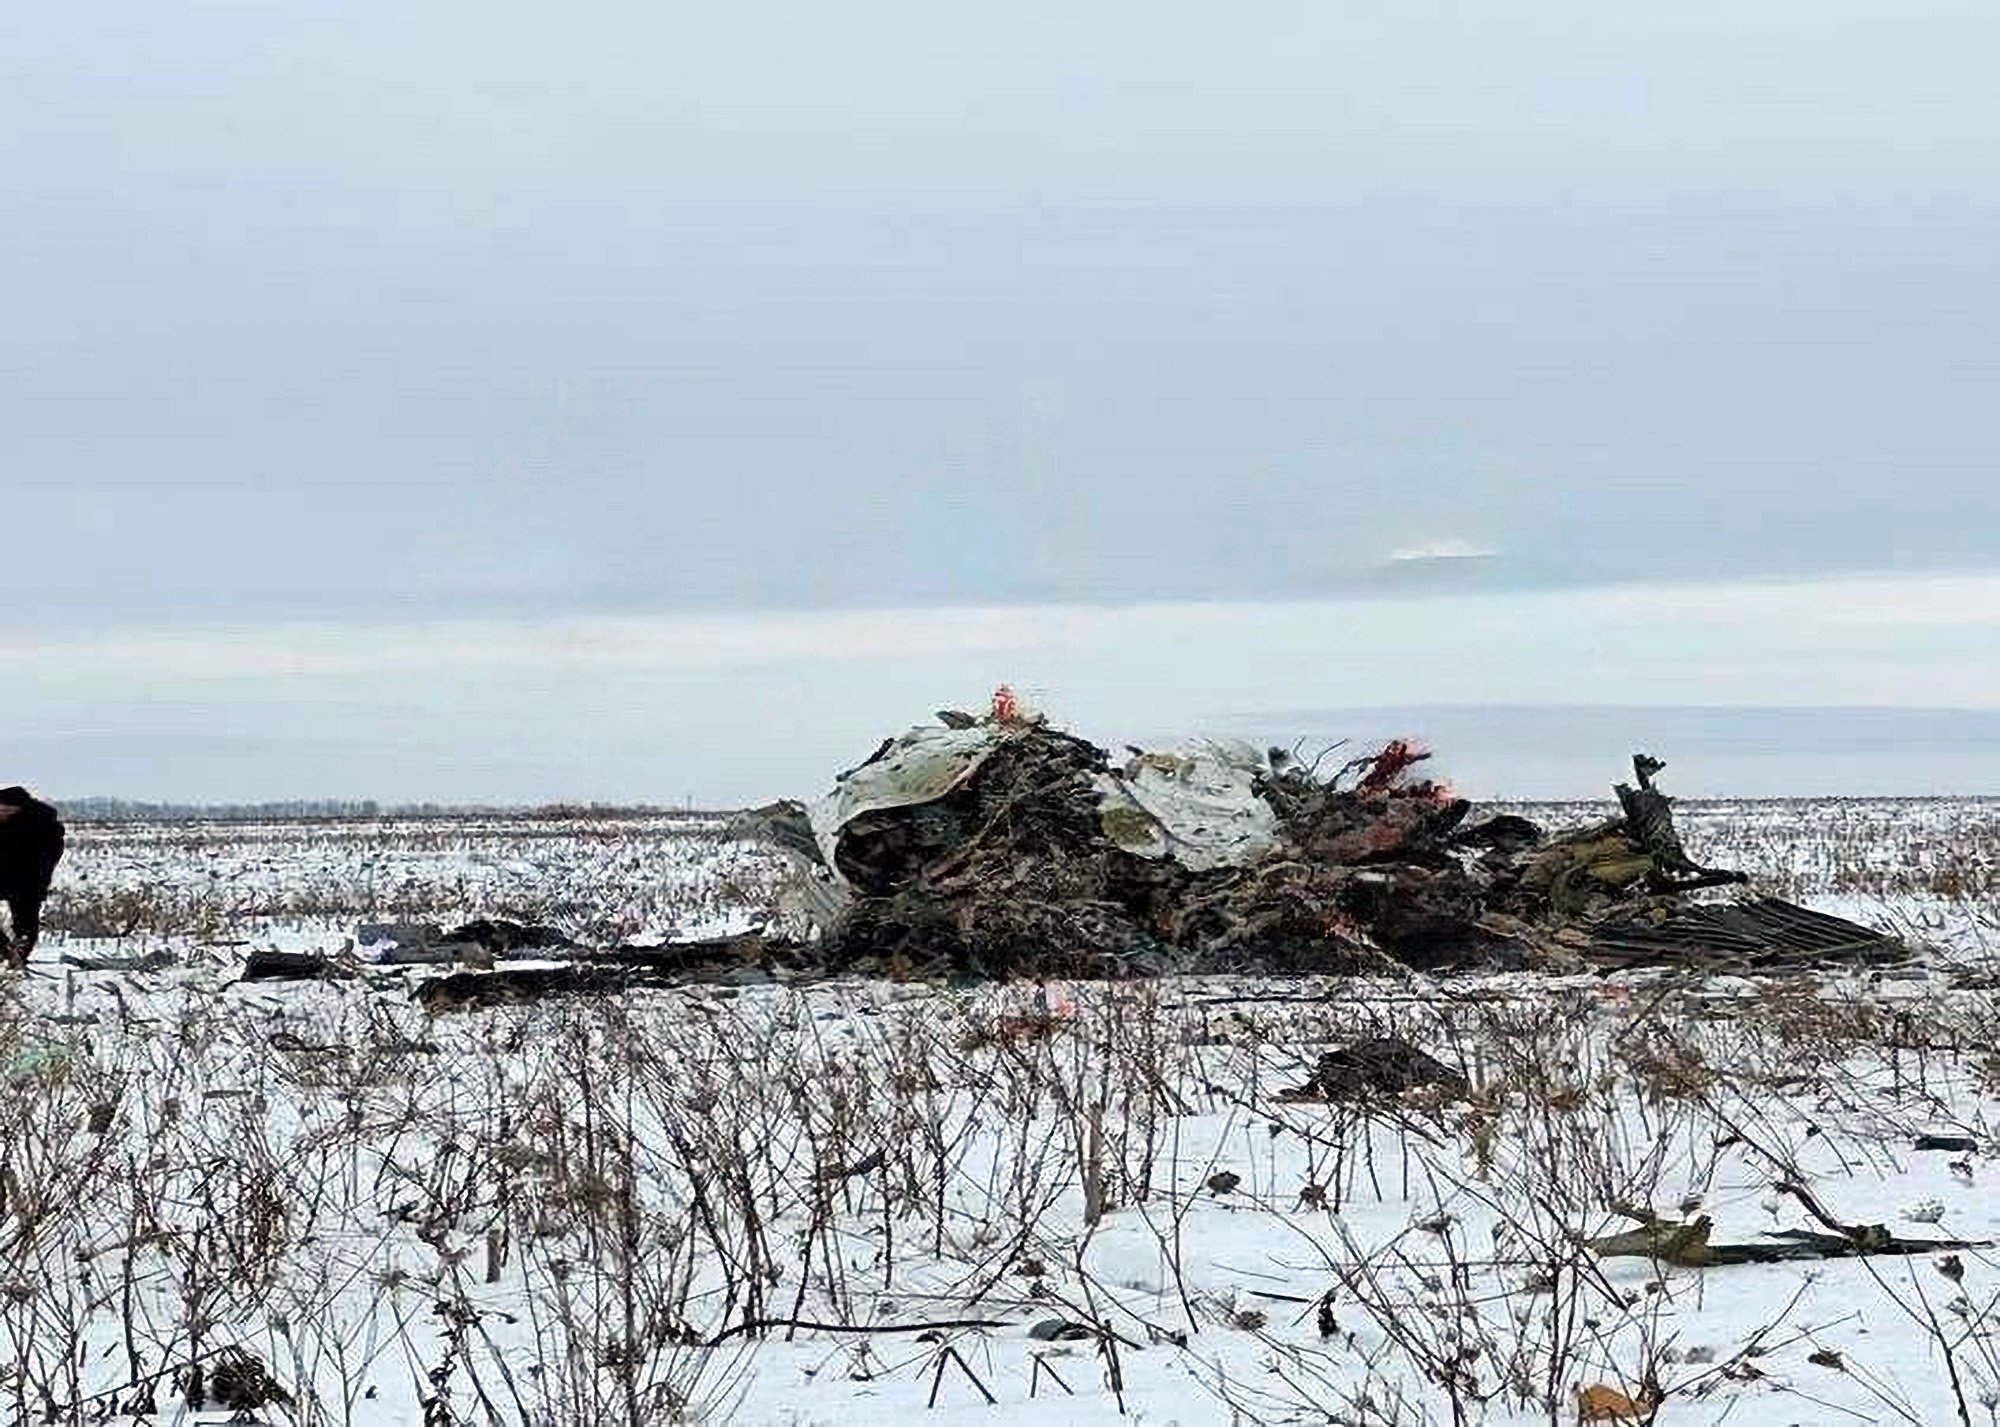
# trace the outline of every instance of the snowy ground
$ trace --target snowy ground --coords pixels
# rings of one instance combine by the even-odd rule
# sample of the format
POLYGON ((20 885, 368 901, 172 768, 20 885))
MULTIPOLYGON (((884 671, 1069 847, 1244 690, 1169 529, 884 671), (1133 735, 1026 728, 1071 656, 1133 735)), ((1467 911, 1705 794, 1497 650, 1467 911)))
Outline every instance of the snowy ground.
POLYGON ((775 869, 697 820, 604 819, 79 829, 31 972, 0 985, 0 1421, 184 1420, 175 1375, 247 1348, 296 1394, 270 1423, 875 1423, 903 1413, 946 1422, 1573 1422, 1578 1388, 1661 1389, 1660 1423, 2000 1422, 2000 1252, 1897 1258, 1691 1269, 1592 1255, 1577 1239, 1631 1228, 1615 1205, 1713 1217, 1717 1244, 1814 1224, 1779 1183, 1803 1184, 1833 1216, 1919 1237, 1999 1238, 2000 1054, 1996 803, 1686 804, 1682 824, 1697 857, 1768 873, 1768 889, 1927 936, 1935 952, 1908 974, 1766 981, 1501 977, 1369 983, 1225 980, 1053 988, 1056 1016, 1036 1015, 1031 986, 958 991, 880 984, 691 989, 430 1018, 408 998, 408 972, 319 985, 233 984, 252 946, 341 948, 361 920, 509 915, 604 939, 699 935, 747 924, 769 903, 775 869), (1322 1050, 1368 1032, 1400 1032, 1470 1072, 1473 1100, 1357 1111, 1289 1098, 1322 1050), (79 971, 61 959, 157 954, 154 971, 79 971), (1972 1152, 1915 1150, 1918 1134, 1969 1135, 1972 1152))

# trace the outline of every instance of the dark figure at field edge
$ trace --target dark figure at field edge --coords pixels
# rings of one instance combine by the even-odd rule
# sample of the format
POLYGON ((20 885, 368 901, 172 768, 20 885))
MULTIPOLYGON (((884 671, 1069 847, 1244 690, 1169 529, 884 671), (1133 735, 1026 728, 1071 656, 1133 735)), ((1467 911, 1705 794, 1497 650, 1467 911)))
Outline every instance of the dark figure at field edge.
POLYGON ((65 846, 65 831, 55 807, 35 799, 24 787, 12 786, 0 790, 0 899, 6 902, 11 920, 11 935, 0 933, 0 965, 23 966, 39 938, 41 908, 65 846))

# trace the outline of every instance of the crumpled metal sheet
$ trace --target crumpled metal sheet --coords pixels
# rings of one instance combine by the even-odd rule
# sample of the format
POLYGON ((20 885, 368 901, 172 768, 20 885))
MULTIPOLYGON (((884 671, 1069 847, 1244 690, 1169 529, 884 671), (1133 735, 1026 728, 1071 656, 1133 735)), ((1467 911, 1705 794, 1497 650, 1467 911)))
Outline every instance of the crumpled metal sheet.
POLYGON ((1143 753, 1095 780, 1101 819, 1107 839, 1135 856, 1171 859, 1194 871, 1251 864, 1268 852, 1280 838, 1275 810, 1257 792, 1257 780, 1270 772, 1265 757, 1247 745, 1207 742, 1177 753, 1143 753))
MULTIPOLYGON (((1176 752, 1144 753, 1094 780, 1100 815, 1107 841, 1139 857, 1170 858, 1195 871, 1254 863, 1279 841, 1279 824, 1273 808, 1257 793, 1257 780, 1270 772, 1264 756, 1248 745, 1207 741, 1176 752)), ((836 849, 843 828, 865 813, 920 805, 940 798, 967 782, 999 747, 1029 731, 1019 726, 988 722, 961 729, 935 726, 916 726, 893 740, 877 757, 841 776, 834 790, 808 807, 810 826, 825 863, 838 880, 836 849)))
POLYGON ((826 865, 839 878, 836 849, 842 829, 864 813, 928 803, 947 794, 970 778, 995 750, 1020 732, 1011 726, 983 722, 965 729, 919 725, 893 740, 881 755, 842 775, 833 791, 810 805, 807 816, 826 865))

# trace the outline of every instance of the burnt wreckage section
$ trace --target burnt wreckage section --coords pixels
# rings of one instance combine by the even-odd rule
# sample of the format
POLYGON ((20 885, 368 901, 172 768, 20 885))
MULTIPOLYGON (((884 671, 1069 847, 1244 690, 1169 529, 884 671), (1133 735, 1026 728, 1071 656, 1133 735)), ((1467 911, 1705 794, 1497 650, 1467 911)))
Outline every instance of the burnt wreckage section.
POLYGON ((1871 929, 1773 899, 1716 901, 1746 876, 1697 864, 1678 837, 1670 801, 1653 781, 1664 764, 1642 753, 1634 759, 1635 784, 1617 784, 1618 816, 1555 836, 1516 814, 1475 817, 1472 804, 1417 773, 1428 753, 1401 740, 1326 772, 1285 753, 1206 744, 1178 754, 1130 750, 1126 760, 1038 720, 950 716, 886 742, 817 804, 781 803, 743 816, 736 829, 783 847, 801 869, 797 906, 816 931, 815 961, 832 971, 973 977, 1146 975, 1173 972, 1365 972, 1369 970, 1615 966, 1662 962, 1745 969, 1816 962, 1900 959, 1908 949, 1871 929))
MULTIPOLYGON (((1554 835, 1516 813, 1477 815, 1471 803, 1418 773, 1429 754, 1401 740, 1327 770, 1280 751, 1210 743, 1171 753, 1130 749, 1122 760, 1079 736, 998 709, 985 720, 955 713, 886 741, 813 804, 786 800, 736 816, 729 835, 766 842, 792 862, 796 872, 764 930, 697 941, 584 948, 558 929, 486 920, 448 931, 417 924, 368 924, 356 936, 378 968, 450 967, 416 982, 411 994, 437 1010, 700 981, 745 985, 843 975, 903 978, 1115 978, 1179 973, 1351 974, 1488 969, 1582 970, 1668 965, 1727 972, 1902 961, 1911 948, 1867 927, 1743 890, 1744 874, 1701 867, 1682 845, 1653 758, 1635 759, 1636 784, 1618 786, 1617 815, 1554 835)), ((356 958, 265 950, 247 960, 245 979, 293 980, 360 973, 356 958)))

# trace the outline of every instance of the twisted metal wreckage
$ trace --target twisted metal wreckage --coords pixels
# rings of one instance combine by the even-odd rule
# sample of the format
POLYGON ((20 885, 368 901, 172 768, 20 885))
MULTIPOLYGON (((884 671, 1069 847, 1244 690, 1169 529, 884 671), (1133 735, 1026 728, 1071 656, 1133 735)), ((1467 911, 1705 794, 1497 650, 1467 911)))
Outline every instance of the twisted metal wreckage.
POLYGON ((1282 972, 1605 966, 1659 962, 1741 969, 1901 958, 1903 944, 1867 928, 1771 898, 1706 899, 1696 894, 1747 883, 1744 873, 1701 867, 1687 854, 1655 777, 1664 765, 1643 753, 1634 758, 1635 783, 1617 785, 1618 816, 1556 837, 1513 813, 1473 819, 1473 804, 1413 772, 1430 754, 1401 739, 1324 774, 1282 750, 1207 742, 1173 754, 1135 750, 1119 765, 1098 747, 1039 721, 947 713, 884 744, 815 804, 777 803, 738 819, 738 833, 768 839, 791 856, 799 873, 793 904, 830 965, 914 974, 1090 976, 1249 971, 1282 972))
MULTIPOLYGON (((1475 817, 1472 804, 1417 773, 1429 754, 1400 739, 1328 771, 1283 751, 1207 741, 1173 753, 1131 749, 1121 763, 1096 745, 999 702, 986 718, 951 711, 885 742, 813 804, 786 801, 737 816, 730 835, 770 843, 794 864, 779 911, 760 932, 663 946, 576 947, 555 930, 481 921, 452 932, 389 928, 387 960, 457 966, 416 986, 417 996, 438 1008, 692 980, 795 980, 827 975, 976 978, 1614 968, 1650 965, 1745 971, 1902 960, 1910 948, 1870 928, 1747 891, 1745 875, 1698 865, 1681 844, 1653 757, 1636 756, 1633 783, 1616 785, 1617 815, 1555 836, 1512 812, 1475 817)), ((325 957, 253 959, 249 977, 313 976, 337 970, 325 957)))

